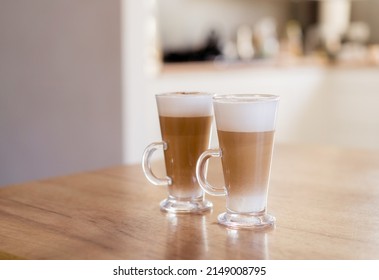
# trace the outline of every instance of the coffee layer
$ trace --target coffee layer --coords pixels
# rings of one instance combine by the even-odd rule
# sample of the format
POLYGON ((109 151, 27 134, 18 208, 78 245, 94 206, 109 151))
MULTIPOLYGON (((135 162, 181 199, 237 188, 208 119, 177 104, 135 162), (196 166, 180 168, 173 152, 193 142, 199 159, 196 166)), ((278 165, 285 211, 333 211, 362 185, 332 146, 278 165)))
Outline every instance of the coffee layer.
POLYGON ((274 135, 274 131, 258 132, 234 132, 218 130, 218 135, 220 147, 222 151, 222 163, 225 183, 228 195, 228 209, 238 212, 257 212, 265 209, 267 197, 267 193, 271 163, 272 151, 274 135))
POLYGON ((167 143, 168 148, 164 151, 166 170, 167 174, 172 180, 172 185, 169 186, 169 193, 178 198, 193 198, 201 196, 202 192, 197 182, 195 169, 197 160, 201 153, 207 149, 209 145, 210 133, 210 129, 212 120, 212 116, 198 117, 170 117, 160 116, 160 123, 162 135, 162 139, 167 143))

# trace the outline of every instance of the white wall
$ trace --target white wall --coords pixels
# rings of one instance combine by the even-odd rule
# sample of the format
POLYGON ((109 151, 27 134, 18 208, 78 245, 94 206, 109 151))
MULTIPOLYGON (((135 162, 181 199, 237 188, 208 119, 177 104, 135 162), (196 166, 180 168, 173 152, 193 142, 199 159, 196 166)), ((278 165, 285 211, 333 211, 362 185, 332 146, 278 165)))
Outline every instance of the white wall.
POLYGON ((146 87, 150 77, 147 72, 146 66, 148 62, 147 59, 147 33, 146 24, 148 16, 148 9, 147 5, 149 1, 138 1, 122 0, 122 76, 123 84, 122 88, 123 96, 122 102, 123 108, 122 116, 123 122, 123 160, 127 163, 135 163, 139 161, 142 155, 140 141, 149 130, 150 125, 146 123, 145 101, 148 101, 146 87))
POLYGON ((0 185, 8 184, 103 167, 121 163, 122 159, 121 76, 120 1, 84 0, 1 0, 0 7, 0 185))

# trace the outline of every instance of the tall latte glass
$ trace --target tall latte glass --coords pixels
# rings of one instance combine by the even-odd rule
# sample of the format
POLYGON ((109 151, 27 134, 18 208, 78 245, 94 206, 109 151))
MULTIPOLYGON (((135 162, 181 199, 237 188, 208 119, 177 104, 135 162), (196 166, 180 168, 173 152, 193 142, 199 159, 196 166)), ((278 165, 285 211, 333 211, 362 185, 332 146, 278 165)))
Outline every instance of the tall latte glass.
POLYGON ((216 95, 213 99, 218 138, 220 148, 205 151, 199 158, 197 165, 197 178, 204 191, 212 195, 226 195, 226 204, 227 212, 223 213, 218 216, 219 223, 233 228, 263 228, 273 226, 276 219, 267 213, 267 201, 272 154, 273 150, 275 125, 279 97, 272 95, 216 95), (206 181, 206 162, 211 157, 221 157, 225 186, 221 188, 215 188, 206 181))
POLYGON ((145 175, 150 182, 155 185, 168 185, 168 198, 162 201, 160 205, 162 210, 177 213, 189 213, 206 211, 211 209, 212 205, 210 202, 204 199, 204 194, 197 181, 196 176, 196 162, 201 153, 209 148, 211 124, 212 124, 212 94, 193 92, 176 92, 156 95, 162 141, 150 144, 144 151, 142 163, 143 170, 145 175), (166 170, 167 174, 167 178, 157 178, 151 170, 150 159, 153 153, 157 149, 163 149, 166 170))

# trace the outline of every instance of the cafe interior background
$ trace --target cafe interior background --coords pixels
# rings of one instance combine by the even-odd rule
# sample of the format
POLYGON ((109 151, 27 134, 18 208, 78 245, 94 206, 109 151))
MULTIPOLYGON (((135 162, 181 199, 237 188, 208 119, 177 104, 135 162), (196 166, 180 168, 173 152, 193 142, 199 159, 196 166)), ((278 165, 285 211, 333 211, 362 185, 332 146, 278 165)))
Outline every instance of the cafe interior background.
MULTIPOLYGON (((0 186, 122 164, 140 163, 143 150, 147 144, 160 138, 154 94, 162 92, 173 91, 205 91, 213 93, 267 93, 281 95, 275 143, 293 143, 301 145, 327 145, 363 149, 379 149, 379 16, 379 0, 326 0, 322 1, 282 0, 147 0, 143 1, 121 0, 104 1, 100 0, 0 0, 0 186)), ((217 139, 214 131, 211 145, 216 146, 217 139)))

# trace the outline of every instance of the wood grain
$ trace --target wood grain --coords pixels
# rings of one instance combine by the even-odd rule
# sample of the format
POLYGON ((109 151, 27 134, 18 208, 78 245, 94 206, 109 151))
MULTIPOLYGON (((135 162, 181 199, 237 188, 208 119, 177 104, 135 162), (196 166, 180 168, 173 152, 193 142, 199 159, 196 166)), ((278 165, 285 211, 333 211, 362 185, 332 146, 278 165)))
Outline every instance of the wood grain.
MULTIPOLYGON (((28 259, 379 259, 379 151, 351 150, 333 147, 277 145, 274 153, 268 209, 277 219, 276 228, 265 232, 227 229, 217 224, 217 215, 225 210, 225 198, 207 196, 214 204, 214 211, 201 215, 173 215, 159 211, 159 202, 167 196, 166 187, 153 187, 144 177, 140 166, 121 166, 90 172, 15 185, 0 189, 0 258, 5 259, 23 258, 28 259)), ((211 183, 222 185, 222 171, 218 161, 212 161, 209 168, 211 183)))

